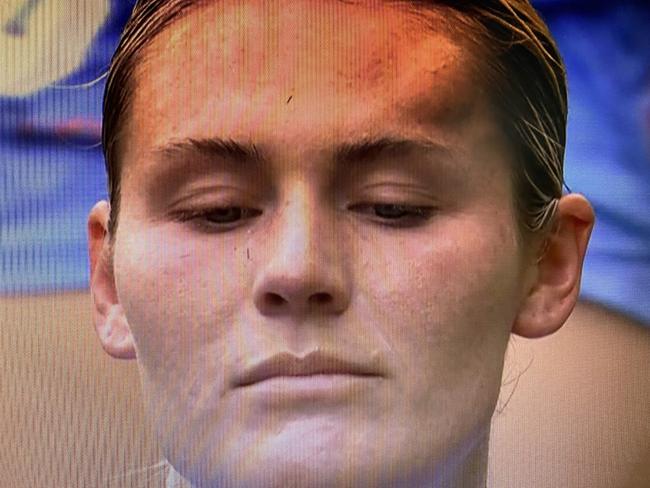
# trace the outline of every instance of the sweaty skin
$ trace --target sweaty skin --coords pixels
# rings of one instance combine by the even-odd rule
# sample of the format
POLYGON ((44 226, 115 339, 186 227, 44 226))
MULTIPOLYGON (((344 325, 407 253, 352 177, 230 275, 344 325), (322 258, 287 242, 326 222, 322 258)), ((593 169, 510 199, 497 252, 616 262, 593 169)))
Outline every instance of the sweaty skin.
MULTIPOLYGON (((105 325, 98 325, 105 349, 119 357, 137 357, 146 407, 166 457, 182 476, 196 486, 242 487, 439 486, 481 486, 484 482, 490 419, 497 399, 507 338, 539 273, 517 239, 507 145, 493 119, 485 96, 472 71, 477 62, 464 44, 442 28, 424 31, 421 19, 394 6, 368 6, 337 2, 215 2, 196 8, 152 41, 136 71, 136 89, 122 141, 122 202, 111 271, 95 292, 95 301, 103 305, 121 339, 112 341, 105 325), (232 377, 255 362, 284 351, 300 356, 316 349, 375 365, 382 377, 358 380, 344 400, 332 397, 319 402, 266 401, 232 384, 232 377), (187 141, 217 138, 247 146, 251 151, 239 158, 197 149, 187 141), (381 140, 403 141, 389 149, 343 157, 342 146, 381 140), (389 217, 376 205, 428 208, 426 216, 389 217), (222 215, 236 215, 228 224, 214 223, 222 215)), ((581 262, 579 245, 569 260, 575 276, 581 262)), ((95 223, 107 217, 106 205, 95 208, 95 223)))

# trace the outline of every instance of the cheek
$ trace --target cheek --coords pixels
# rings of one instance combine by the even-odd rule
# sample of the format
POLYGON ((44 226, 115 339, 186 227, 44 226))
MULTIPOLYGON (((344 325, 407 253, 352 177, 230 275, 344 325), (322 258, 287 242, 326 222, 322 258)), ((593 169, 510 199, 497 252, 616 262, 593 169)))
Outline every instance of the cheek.
POLYGON ((429 235, 403 239, 394 249, 401 250, 392 254, 374 252, 365 269, 384 270, 381 279, 368 280, 369 303, 383 304, 381 309, 373 310, 374 315, 383 325, 384 332, 399 356, 407 362, 414 382, 435 383, 438 388, 459 388, 471 381, 471 375, 487 375, 490 381, 498 381, 503 354, 517 307, 518 273, 519 265, 516 241, 510 231, 491 222, 483 224, 476 220, 472 222, 457 222, 439 227, 429 235), (431 375, 432 370, 440 374, 431 375))
MULTIPOLYGON (((390 247, 391 251, 387 252, 388 246, 375 245, 365 267, 368 272, 378 275, 367 281, 373 285, 373 294, 378 295, 374 302, 386 304, 388 309, 417 310, 424 312, 429 318, 432 326, 444 327, 443 322, 453 317, 479 315, 479 311, 490 311, 490 317, 499 309, 503 310, 514 298, 513 292, 517 289, 519 265, 516 244, 513 239, 504 238, 504 234, 486 229, 479 229, 475 232, 446 232, 442 230, 435 235, 406 238, 390 247)), ((487 324, 488 317, 480 322, 487 324)))
POLYGON ((135 341, 139 362, 149 372, 166 371, 173 367, 186 368, 198 346, 216 342, 225 333, 223 326, 230 323, 237 306, 241 301, 242 280, 233 277, 243 276, 232 257, 240 251, 226 243, 198 246, 183 233, 173 232, 164 226, 149 228, 138 233, 135 229, 129 229, 127 224, 121 228, 115 251, 115 275, 119 298, 122 304, 135 341))

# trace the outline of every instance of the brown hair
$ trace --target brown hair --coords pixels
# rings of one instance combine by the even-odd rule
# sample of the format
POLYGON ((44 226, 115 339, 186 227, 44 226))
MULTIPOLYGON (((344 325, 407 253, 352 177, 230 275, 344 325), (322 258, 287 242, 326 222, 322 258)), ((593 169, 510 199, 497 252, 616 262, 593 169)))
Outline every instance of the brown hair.
MULTIPOLYGON (((545 23, 527 0, 399 0, 393 3, 409 4, 414 10, 446 7, 456 14, 460 32, 485 53, 483 71, 499 122, 514 150, 515 158, 513 172, 515 202, 521 237, 542 236, 552 227, 558 200, 562 196, 564 154, 566 138, 567 104, 566 74, 558 49, 545 23)), ((187 13, 191 7, 206 3, 206 0, 138 0, 126 25, 110 66, 104 96, 104 112, 102 138, 108 180, 111 209, 109 224, 110 240, 114 239, 119 211, 121 162, 119 152, 120 129, 126 117, 135 82, 133 74, 143 47, 171 23, 187 13)))

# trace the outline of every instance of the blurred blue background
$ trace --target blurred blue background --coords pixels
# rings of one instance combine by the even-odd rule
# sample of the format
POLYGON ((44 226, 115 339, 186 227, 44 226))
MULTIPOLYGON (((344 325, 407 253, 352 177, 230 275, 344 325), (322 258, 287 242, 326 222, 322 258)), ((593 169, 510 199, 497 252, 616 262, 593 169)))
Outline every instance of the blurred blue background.
MULTIPOLYGON (((567 65, 570 94, 570 109, 565 172, 567 185, 575 192, 585 193, 595 207, 597 222, 586 260, 581 297, 602 303, 650 326, 650 2, 538 0, 534 3, 554 32, 567 65)), ((55 82, 26 96, 8 96, 0 91, 0 295, 52 293, 87 288, 89 279, 86 240, 86 217, 96 200, 107 198, 105 169, 100 144, 101 110, 105 74, 121 30, 132 7, 134 0, 111 0, 109 15, 91 40, 80 63, 55 82)), ((29 16, 38 8, 39 0, 26 0, 21 8, 0 26, 0 38, 14 41, 34 33, 22 28, 29 25, 29 16)), ((84 26, 65 26, 76 30, 84 26)))

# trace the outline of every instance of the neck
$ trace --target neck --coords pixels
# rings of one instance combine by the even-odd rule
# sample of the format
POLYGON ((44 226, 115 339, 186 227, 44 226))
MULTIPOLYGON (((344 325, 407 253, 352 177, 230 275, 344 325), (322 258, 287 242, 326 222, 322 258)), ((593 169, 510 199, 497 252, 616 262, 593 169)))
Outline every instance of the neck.
POLYGON ((486 488, 487 484, 488 451, 489 443, 489 428, 483 431, 462 443, 451 453, 444 463, 436 466, 435 471, 412 477, 398 484, 410 488, 486 488))
POLYGON ((487 484, 488 451, 489 443, 489 428, 486 433, 470 443, 466 446, 461 447, 456 454, 456 457, 449 460, 447 464, 441 471, 440 475, 435 481, 434 487, 475 488, 486 488, 487 484))

